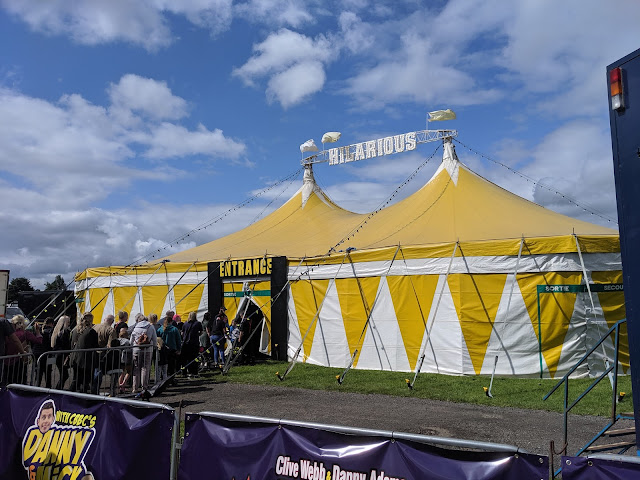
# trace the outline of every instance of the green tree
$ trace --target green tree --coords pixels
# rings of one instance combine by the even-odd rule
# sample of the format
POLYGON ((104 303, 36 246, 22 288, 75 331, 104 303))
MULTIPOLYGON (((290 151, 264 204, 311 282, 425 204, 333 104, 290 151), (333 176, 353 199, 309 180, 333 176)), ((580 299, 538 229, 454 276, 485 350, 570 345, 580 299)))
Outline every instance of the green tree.
POLYGON ((24 277, 18 277, 11 280, 8 287, 8 301, 9 303, 18 301, 18 292, 23 291, 35 291, 35 288, 31 285, 30 280, 24 277))
POLYGON ((66 288, 66 283, 62 276, 58 274, 52 282, 46 282, 45 285, 45 290, 65 290, 66 288))

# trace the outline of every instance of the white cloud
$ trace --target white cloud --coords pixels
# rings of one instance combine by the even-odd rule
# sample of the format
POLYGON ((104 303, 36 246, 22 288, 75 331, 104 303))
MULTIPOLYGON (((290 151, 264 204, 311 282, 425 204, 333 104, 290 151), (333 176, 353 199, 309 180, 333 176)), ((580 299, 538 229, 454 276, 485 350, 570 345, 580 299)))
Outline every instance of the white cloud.
POLYGON ((53 0, 45 2, 34 0, 3 0, 3 7, 24 21, 35 31, 57 35, 67 35, 80 44, 94 45, 117 41, 126 41, 151 49, 168 45, 171 41, 171 34, 161 11, 144 1, 115 0, 107 2, 98 2, 89 0, 70 2, 63 0, 53 0))
POLYGON ((173 95, 166 83, 132 74, 125 74, 117 84, 111 84, 108 90, 111 101, 114 108, 128 110, 147 115, 156 120, 168 119, 173 120, 181 118, 187 115, 187 102, 180 97, 173 95))
POLYGON ((314 21, 312 14, 304 8, 304 2, 297 0, 251 0, 251 1, 239 4, 235 6, 235 15, 252 22, 260 22, 266 24, 278 26, 289 26, 297 29, 303 25, 314 21))
POLYGON ((201 155, 236 159, 245 152, 245 145, 225 137, 221 129, 210 131, 202 125, 198 125, 196 131, 189 131, 185 127, 164 122, 153 129, 148 139, 149 149, 144 155, 150 158, 172 158, 193 155, 201 155))
POLYGON ((320 62, 307 61, 296 64, 288 69, 273 76, 269 81, 266 93, 269 100, 277 100, 284 109, 299 103, 313 94, 321 90, 325 82, 326 78, 323 66, 320 62))
MULTIPOLYGON (((181 117, 186 114, 185 101, 173 95, 164 82, 127 75, 109 91, 115 103, 105 107, 93 104, 78 94, 63 95, 57 102, 50 102, 8 89, 0 89, 0 204, 0 222, 6 226, 3 235, 3 268, 12 269, 12 278, 28 272, 29 278, 49 281, 59 272, 69 281, 73 272, 84 269, 87 265, 118 264, 125 259, 131 260, 160 247, 157 218, 161 218, 179 232, 187 231, 208 213, 207 207, 191 206, 142 205, 138 208, 108 210, 97 206, 123 195, 131 195, 130 186, 140 180, 175 181, 186 175, 199 175, 190 163, 189 173, 157 160, 162 159, 188 159, 192 156, 236 159, 245 153, 245 144, 225 137, 221 129, 208 130, 203 124, 192 130, 175 123, 155 121, 156 117, 181 117), (140 84, 155 95, 136 99, 135 93, 140 84), (165 103, 166 110, 153 110, 154 98, 165 103), (113 111, 130 112, 124 123, 122 115, 113 115, 113 111), (136 88, 126 88, 131 80, 136 88)), ((163 255, 187 247, 174 244, 163 255)), ((193 239, 187 239, 186 245, 194 246, 193 239)), ((200 168, 207 168, 207 162, 202 162, 200 168)), ((135 199, 143 195, 134 193, 135 199)))
POLYGON ((255 85, 256 81, 265 76, 269 77, 268 85, 266 93, 268 100, 278 100, 285 109, 302 101, 312 94, 322 90, 326 77, 324 65, 332 60, 335 53, 331 42, 321 34, 314 39, 287 29, 282 29, 270 35, 262 43, 253 46, 254 54, 244 65, 233 70, 233 75, 239 77, 248 85, 255 85))

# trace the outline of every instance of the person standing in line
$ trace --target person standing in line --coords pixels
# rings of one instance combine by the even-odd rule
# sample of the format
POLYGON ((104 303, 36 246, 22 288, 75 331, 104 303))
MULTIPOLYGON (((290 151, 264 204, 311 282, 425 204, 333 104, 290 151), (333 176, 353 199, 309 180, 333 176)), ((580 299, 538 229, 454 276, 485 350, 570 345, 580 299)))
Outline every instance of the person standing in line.
POLYGON ((51 342, 51 338, 54 326, 54 321, 52 317, 46 317, 42 330, 42 343, 33 345, 33 350, 34 356, 37 362, 37 376, 35 385, 40 387, 43 376, 45 377, 45 388, 51 389, 52 385, 52 365, 47 365, 48 356, 42 356, 46 353, 52 350, 51 342))
MULTIPOLYGON (((71 358, 72 365, 74 368, 74 375, 76 378, 76 388, 80 393, 89 392, 96 394, 95 385, 92 381, 94 370, 99 363, 99 358, 96 351, 91 351, 87 352, 73 352, 71 358)), ((71 342, 75 350, 94 349, 98 349, 98 333, 92 328, 94 319, 92 312, 87 312, 82 317, 80 322, 73 331, 71 342)))
POLYGON ((148 389, 150 374, 152 356, 157 342, 157 336, 155 328, 149 323, 148 318, 141 313, 136 316, 136 323, 131 335, 130 340, 133 347, 133 392, 135 393, 139 391, 148 389))
MULTIPOLYGON (((123 370, 119 378, 119 392, 124 394, 131 378, 132 368, 132 349, 127 348, 120 350, 122 370, 123 370)), ((118 340, 121 347, 130 347, 131 345, 128 335, 127 329, 122 328, 119 332, 119 336, 118 340)))
POLYGON ((128 319, 129 315, 128 312, 124 311, 119 311, 118 314, 118 323, 115 325, 114 330, 115 330, 114 334, 115 338, 120 338, 120 330, 123 328, 127 329, 128 327, 128 319))
POLYGON ((158 332, 163 342, 167 349, 167 372, 169 377, 175 374, 178 364, 178 356, 180 353, 182 346, 182 342, 180 333, 177 328, 173 324, 169 316, 166 316, 164 320, 164 324, 158 332))
MULTIPOLYGON (((17 315, 12 318, 11 322, 15 330, 16 335, 26 353, 32 352, 32 345, 41 344, 43 340, 40 331, 39 325, 35 323, 35 333, 26 329, 26 323, 25 318, 21 315, 17 315)), ((11 373, 10 383, 21 383, 26 384, 27 378, 27 361, 29 357, 17 358, 10 362, 12 370, 11 373)), ((19 353, 19 350, 14 350, 15 346, 11 345, 6 355, 14 355, 19 353)))
MULTIPOLYGON (((93 329, 98 333, 98 348, 104 348, 109 347, 115 331, 113 327, 114 319, 114 315, 107 315, 100 324, 93 326, 93 329)), ((102 383, 102 379, 106 372, 102 361, 97 365, 95 366, 94 373, 94 385, 93 390, 97 391, 102 383)), ((99 356, 102 357, 106 352, 98 352, 99 356)))
MULTIPOLYGON (((13 327, 9 321, 4 317, 0 317, 0 357, 7 355, 7 350, 12 349, 19 354, 23 354, 26 353, 22 344, 16 335, 13 327)), ((0 365, 0 387, 1 387, 7 384, 8 364, 3 361, 0 365)))
POLYGON ((199 338, 202 331, 202 324, 198 321, 196 312, 189 312, 188 320, 184 325, 182 332, 183 343, 182 348, 183 363, 187 368, 188 376, 198 376, 198 363, 194 361, 197 357, 199 352, 199 338))
POLYGON ((158 315, 154 313, 151 313, 149 316, 149 320, 150 324, 152 324, 156 331, 156 334, 162 325, 159 323, 158 319, 158 315))
POLYGON ((103 320, 103 322, 93 327, 98 334, 98 344, 100 348, 104 348, 110 345, 110 340, 113 338, 115 329, 113 327, 114 319, 114 315, 107 315, 103 320))
MULTIPOLYGON (((70 317, 65 314, 58 319, 51 336, 51 346, 53 351, 62 351, 71 349, 71 340, 70 317)), ((56 364, 59 374, 59 379, 55 388, 59 390, 63 389, 65 383, 69 376, 69 353, 57 353, 55 358, 56 360, 56 364)))
POLYGON ((213 346, 213 362, 219 366, 224 366, 225 362, 225 358, 224 349, 226 341, 226 336, 228 333, 228 320, 225 312, 227 307, 221 306, 218 314, 214 320, 210 325, 209 329, 210 341, 213 346))

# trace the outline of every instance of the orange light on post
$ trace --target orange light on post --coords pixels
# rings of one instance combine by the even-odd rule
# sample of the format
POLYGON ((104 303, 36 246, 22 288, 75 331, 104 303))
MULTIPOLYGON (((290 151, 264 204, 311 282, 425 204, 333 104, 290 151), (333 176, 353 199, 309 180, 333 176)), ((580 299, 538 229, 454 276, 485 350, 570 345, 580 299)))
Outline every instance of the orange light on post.
POLYGON ((622 75, 622 71, 620 67, 618 67, 611 70, 609 74, 609 80, 611 100, 611 108, 614 110, 619 110, 624 108, 623 94, 622 75))

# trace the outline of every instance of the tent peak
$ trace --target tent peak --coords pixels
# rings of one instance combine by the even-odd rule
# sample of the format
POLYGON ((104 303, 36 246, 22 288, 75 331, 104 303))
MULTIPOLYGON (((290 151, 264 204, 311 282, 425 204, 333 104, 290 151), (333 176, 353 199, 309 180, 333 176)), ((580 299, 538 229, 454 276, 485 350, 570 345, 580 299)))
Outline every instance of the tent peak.
POLYGON ((302 191, 302 207, 304 207, 307 201, 313 192, 319 188, 316 183, 314 177, 312 168, 312 164, 307 164, 304 168, 303 182, 302 191))
POLYGON ((460 164, 460 162, 455 151, 455 148, 450 137, 443 140, 443 157, 442 162, 430 181, 437 177, 443 170, 446 170, 450 177, 453 184, 457 186, 460 164))

